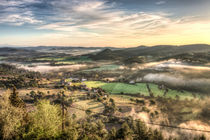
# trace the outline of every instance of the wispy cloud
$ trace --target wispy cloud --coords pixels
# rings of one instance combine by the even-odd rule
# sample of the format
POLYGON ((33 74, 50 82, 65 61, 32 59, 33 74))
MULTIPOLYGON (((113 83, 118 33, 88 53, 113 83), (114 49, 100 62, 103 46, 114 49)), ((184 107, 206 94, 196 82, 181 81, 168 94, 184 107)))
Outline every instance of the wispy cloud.
POLYGON ((9 14, 6 16, 0 17, 0 23, 5 23, 18 26, 22 25, 26 23, 33 24, 37 23, 41 23, 43 21, 36 20, 32 15, 30 12, 28 12, 21 14, 19 13, 9 14))
POLYGON ((37 23, 41 23, 41 21, 35 18, 35 16, 30 8, 27 8, 27 4, 28 5, 39 2, 35 0, 1 0, 0 5, 0 23, 11 24, 11 25, 15 25, 19 26, 24 24, 26 23, 33 24, 37 23))
POLYGON ((129 13, 128 11, 115 8, 113 4, 109 4, 104 1, 95 0, 81 1, 83 0, 77 1, 73 1, 69 3, 65 0, 60 1, 62 2, 53 2, 52 5, 56 5, 56 13, 57 17, 48 17, 50 21, 59 21, 57 22, 51 22, 41 26, 37 29, 48 29, 52 30, 69 32, 75 35, 80 35, 84 36, 85 35, 88 37, 90 34, 100 36, 100 35, 105 36, 134 36, 137 34, 144 34, 154 32, 156 29, 163 28, 174 21, 169 18, 169 14, 163 13, 136 12, 129 13))
MULTIPOLYGON (((208 22, 202 23, 201 17, 193 15, 193 16, 176 17, 173 13, 164 12, 160 10, 152 11, 137 9, 139 10, 133 10, 125 8, 119 7, 118 4, 110 0, 1 0, 0 5, 0 24, 6 24, 16 26, 30 26, 34 30, 43 31, 44 33, 39 36, 27 38, 27 37, 19 38, 20 42, 35 42, 46 44, 53 43, 58 45, 61 41, 65 43, 60 45, 105 46, 105 45, 114 46, 134 46, 142 43, 147 44, 152 41, 158 44, 159 40, 169 40, 168 37, 174 37, 180 38, 179 35, 183 35, 188 36, 192 34, 192 29, 199 33, 206 34, 206 30, 200 27, 210 28, 208 22), (50 29, 53 33, 47 33, 50 29), (50 42, 47 40, 53 40, 50 42)), ((159 5, 168 5, 169 0, 165 1, 163 0, 157 1, 153 0, 151 4, 160 7, 159 5)))
POLYGON ((166 1, 157 1, 156 4, 158 5, 162 5, 166 3, 166 1))

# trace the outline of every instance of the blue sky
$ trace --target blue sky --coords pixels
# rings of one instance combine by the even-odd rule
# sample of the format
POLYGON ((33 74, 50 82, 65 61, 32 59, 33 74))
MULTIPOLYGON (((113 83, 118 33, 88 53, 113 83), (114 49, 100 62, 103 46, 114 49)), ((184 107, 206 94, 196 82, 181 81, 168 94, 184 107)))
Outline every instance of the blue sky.
POLYGON ((170 44, 176 45, 198 43, 210 43, 208 38, 210 34, 210 0, 0 0, 0 45, 34 46, 44 45, 47 46, 104 46, 127 47, 131 47, 141 45, 147 45, 170 44))

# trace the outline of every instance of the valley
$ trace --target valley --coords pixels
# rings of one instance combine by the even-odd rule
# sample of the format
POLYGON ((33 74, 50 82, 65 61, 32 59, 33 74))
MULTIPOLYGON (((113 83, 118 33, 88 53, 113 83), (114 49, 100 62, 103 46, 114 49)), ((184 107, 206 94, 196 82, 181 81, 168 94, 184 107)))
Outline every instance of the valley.
POLYGON ((174 138, 183 139, 190 139, 204 135, 208 140, 209 136, 210 122, 209 116, 210 110, 210 68, 209 64, 210 60, 209 56, 210 50, 210 46, 199 44, 201 45, 177 46, 165 46, 141 47, 125 49, 105 48, 61 48, 57 47, 17 48, 11 49, 5 48, 1 48, 0 59, 0 95, 2 99, 7 94, 15 87, 16 87, 20 97, 25 103, 28 111, 33 110, 37 101, 46 99, 52 102, 63 92, 68 99, 71 100, 71 105, 66 110, 68 115, 73 116, 79 121, 85 119, 88 115, 94 122, 94 119, 102 120, 108 131, 113 127, 120 128, 119 124, 124 122, 130 117, 134 120, 141 120, 150 128, 155 128, 159 130, 163 133, 164 137, 169 139, 172 133, 174 138), (165 126, 176 126, 184 129, 165 127, 165 126), (188 129, 195 129, 200 131, 186 130, 188 129), (151 124, 159 124, 154 126, 151 124))

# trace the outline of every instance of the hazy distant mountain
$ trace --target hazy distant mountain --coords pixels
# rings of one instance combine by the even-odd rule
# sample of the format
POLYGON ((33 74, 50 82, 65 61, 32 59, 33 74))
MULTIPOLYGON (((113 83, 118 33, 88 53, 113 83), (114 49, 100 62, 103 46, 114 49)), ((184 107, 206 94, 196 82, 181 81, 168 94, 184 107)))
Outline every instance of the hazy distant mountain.
POLYGON ((202 61, 209 61, 208 57, 210 52, 210 45, 202 44, 193 44, 191 45, 174 46, 166 45, 160 45, 151 47, 143 46, 136 47, 132 48, 128 48, 122 49, 123 48, 103 47, 75 47, 49 46, 27 47, 8 47, 0 48, 0 53, 1 55, 22 54, 26 54, 30 55, 30 53, 47 53, 60 54, 58 53, 65 54, 71 54, 71 53, 79 55, 82 51, 81 56, 83 54, 88 56, 94 60, 119 60, 128 58, 132 57, 143 56, 151 56, 152 58, 159 59, 166 59, 175 58, 179 59, 181 58, 186 59, 191 58, 199 58, 200 56, 204 56, 206 57, 202 57, 202 61), (193 56, 198 56, 196 57, 192 57, 190 53, 197 53, 193 56))
POLYGON ((97 49, 107 49, 105 48, 113 49, 117 49, 113 47, 81 47, 77 46, 79 47, 67 46, 38 46, 36 47, 24 47, 24 49, 33 50, 66 50, 79 49, 83 49, 88 50, 88 49, 92 50, 97 49))
POLYGON ((141 56, 151 56, 159 58, 170 57, 182 54, 189 53, 205 53, 210 52, 210 45, 202 44, 194 44, 192 45, 174 46, 166 45, 152 46, 154 47, 141 46, 133 48, 129 48, 118 50, 108 50, 106 49, 102 51, 95 55, 90 55, 91 58, 97 60, 103 60, 124 58, 128 57, 141 56))
POLYGON ((11 53, 24 52, 28 52, 30 51, 25 49, 19 48, 15 48, 7 47, 3 47, 1 48, 0 49, 0 53, 11 53))

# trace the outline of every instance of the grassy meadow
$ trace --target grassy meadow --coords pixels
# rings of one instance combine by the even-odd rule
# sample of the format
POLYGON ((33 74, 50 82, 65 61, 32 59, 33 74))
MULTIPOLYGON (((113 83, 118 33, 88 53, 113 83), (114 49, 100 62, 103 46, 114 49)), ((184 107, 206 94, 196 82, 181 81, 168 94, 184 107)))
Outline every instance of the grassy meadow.
MULTIPOLYGON (((118 94, 122 93, 127 94, 138 94, 146 96, 149 96, 149 93, 145 83, 128 84, 124 83, 107 83, 99 81, 86 81, 85 84, 90 88, 95 87, 93 88, 99 87, 103 89, 107 92, 113 94, 118 94)), ((193 94, 187 91, 183 91, 183 92, 175 90, 169 89, 169 90, 165 97, 167 98, 171 98, 175 99, 178 95, 181 100, 188 99, 194 99, 193 94)), ((149 85, 155 97, 161 96, 162 98, 164 95, 164 90, 160 90, 156 84, 152 84, 150 83, 149 85)), ((197 93, 197 97, 199 98, 199 96, 197 93)))

